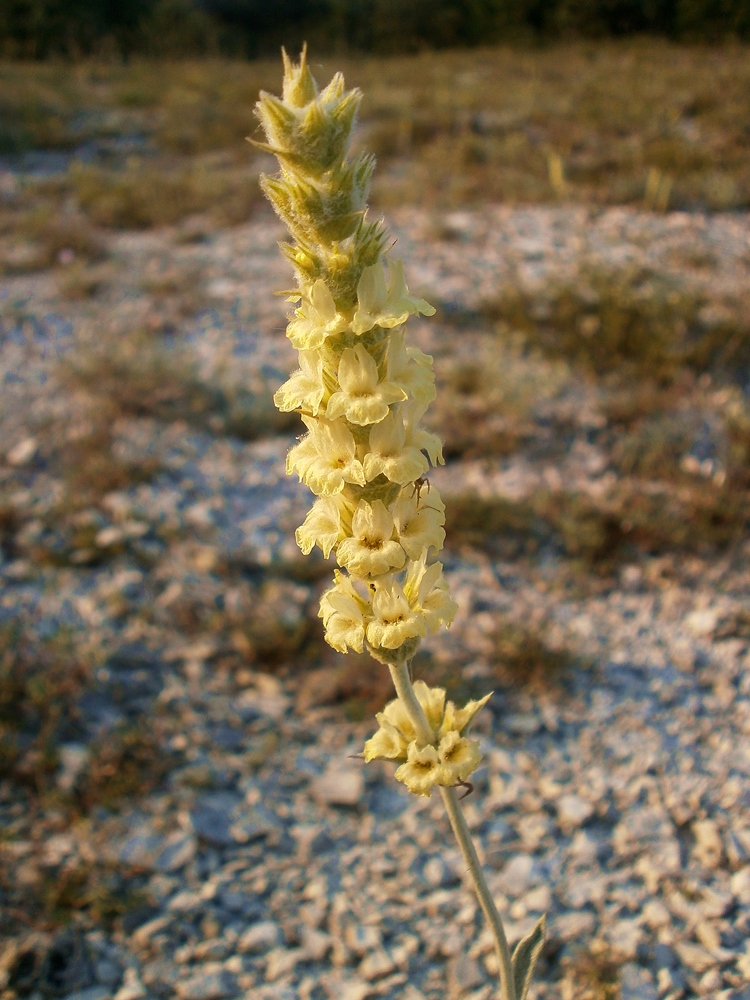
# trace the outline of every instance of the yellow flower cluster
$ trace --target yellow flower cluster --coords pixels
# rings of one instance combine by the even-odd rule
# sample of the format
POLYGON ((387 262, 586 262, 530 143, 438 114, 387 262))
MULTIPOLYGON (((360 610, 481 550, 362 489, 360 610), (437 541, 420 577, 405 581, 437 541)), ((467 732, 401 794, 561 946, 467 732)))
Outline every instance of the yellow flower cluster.
POLYGON ((466 734, 473 719, 490 697, 491 693, 478 701, 472 700, 459 710, 452 701, 445 702, 446 691, 441 688, 430 688, 423 680, 416 680, 413 686, 415 694, 424 711, 433 736, 433 742, 420 744, 413 723, 400 699, 393 700, 376 717, 380 728, 364 745, 364 760, 382 759, 402 762, 394 774, 413 794, 430 796, 434 786, 450 787, 465 781, 476 768, 482 756, 477 741, 467 738, 466 734))
POLYGON ((445 509, 436 489, 421 482, 431 465, 443 462, 441 441, 419 424, 435 393, 432 358, 405 343, 403 325, 410 316, 434 314, 433 306, 409 294, 400 261, 386 260, 384 225, 366 219, 366 205, 374 159, 363 154, 347 161, 348 144, 361 96, 358 90, 346 90, 340 73, 320 93, 303 54, 298 65, 286 58, 282 100, 263 92, 256 109, 268 141, 260 146, 278 156, 280 175, 262 178, 262 187, 296 240, 283 248, 296 269, 298 290, 289 297, 296 305, 286 332, 299 354, 299 368, 274 396, 279 410, 298 411, 308 431, 287 456, 287 473, 296 473, 318 498, 295 537, 306 555, 317 545, 327 557, 333 552, 339 565, 333 587, 322 597, 320 613, 329 643, 339 651, 369 649, 378 659, 394 664, 412 656, 422 636, 451 621, 456 609, 434 554, 443 546, 445 509))

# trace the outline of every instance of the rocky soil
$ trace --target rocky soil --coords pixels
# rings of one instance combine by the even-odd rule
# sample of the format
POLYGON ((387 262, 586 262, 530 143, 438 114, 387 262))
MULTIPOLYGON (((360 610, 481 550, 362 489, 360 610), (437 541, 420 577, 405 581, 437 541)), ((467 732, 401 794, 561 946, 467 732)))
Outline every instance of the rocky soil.
MULTIPOLYGON (((493 949, 438 800, 408 798, 385 767, 353 759, 374 727, 370 710, 346 713, 339 703, 340 660, 321 649, 314 612, 329 571, 323 561, 303 560, 292 541, 309 501, 302 487, 284 477, 284 455, 296 431, 269 414, 268 398, 295 361, 283 335, 283 303, 270 294, 290 280, 275 243, 283 234, 268 216, 241 228, 212 234, 196 220, 176 229, 108 237, 106 261, 80 270, 72 250, 48 271, 7 276, 1 283, 3 557, 0 624, 18 626, 33 648, 66 633, 93 671, 62 729, 51 783, 42 790, 7 777, 0 786, 1 997, 137 1000, 143 998, 291 1000, 487 1000, 496 993, 493 949), (112 482, 77 505, 70 464, 93 462, 94 451, 76 458, 77 406, 104 405, 97 375, 69 377, 71 359, 107 356, 136 328, 153 334, 176 370, 188 360, 195 385, 220 387, 221 408, 198 415, 132 404, 115 418, 107 446, 125 471, 148 456, 155 464, 139 481, 112 482), (113 734, 128 731, 155 739, 154 776, 140 795, 85 797, 113 734)), ((546 911, 550 930, 532 998, 750 998, 750 631, 746 533, 719 551, 633 552, 604 572, 583 570, 553 543, 530 552, 454 546, 446 551, 446 573, 461 610, 449 633, 429 639, 415 670, 455 678, 458 664, 472 689, 497 688, 478 729, 486 761, 465 809, 512 943, 546 911), (528 657, 528 677, 502 673, 508 621, 544 640, 528 657)), ((644 268, 728 311, 746 292, 750 268, 750 218, 558 207, 454 213, 439 219, 412 210, 394 214, 394 230, 412 288, 442 305, 437 321, 414 323, 414 341, 436 355, 439 381, 476 349, 472 339, 504 287, 534 293, 555 282, 584 283, 593 268, 644 268)), ((594 386, 574 371, 509 356, 509 370, 526 385, 523 421, 556 438, 556 450, 526 447, 452 460, 432 477, 447 501, 469 492, 518 501, 560 480, 596 497, 615 475, 597 435, 603 427, 594 386)), ((362 659, 348 682, 387 694, 377 665, 362 659)), ((110 395, 138 364, 138 351, 112 377, 110 395)))

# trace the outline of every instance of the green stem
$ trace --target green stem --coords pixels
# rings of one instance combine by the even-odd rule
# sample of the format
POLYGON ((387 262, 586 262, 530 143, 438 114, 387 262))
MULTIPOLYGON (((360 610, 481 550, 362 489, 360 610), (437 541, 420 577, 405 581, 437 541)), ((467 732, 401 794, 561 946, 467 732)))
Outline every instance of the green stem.
POLYGON ((516 1000, 511 955, 500 916, 489 891, 455 787, 442 787, 440 790, 455 836, 473 882, 476 894, 494 938, 499 968, 502 1000, 516 1000))
POLYGON ((397 665, 389 665, 391 675, 398 697, 404 705, 417 733, 418 741, 423 745, 432 744, 435 738, 424 711, 416 696, 411 681, 409 663, 405 662, 397 665))
MULTIPOLYGON (((499 968, 501 991, 501 1000, 516 1000, 511 955, 500 917, 487 885, 455 787, 441 787, 440 791, 458 844, 472 880, 478 900, 494 937, 499 968)), ((421 742, 426 744, 434 742, 434 737, 423 709, 417 698, 412 685, 408 663, 389 666, 397 695, 404 705, 421 742)))

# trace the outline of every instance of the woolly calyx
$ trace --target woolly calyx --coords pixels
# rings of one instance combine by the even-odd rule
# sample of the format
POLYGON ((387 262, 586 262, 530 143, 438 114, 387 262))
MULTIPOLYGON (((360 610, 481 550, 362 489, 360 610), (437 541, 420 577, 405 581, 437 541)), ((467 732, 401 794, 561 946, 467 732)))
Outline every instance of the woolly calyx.
POLYGON ((383 759, 401 763, 394 776, 414 794, 429 796, 434 786, 449 787, 466 781, 477 767, 482 758, 477 741, 467 738, 466 734, 473 719, 489 698, 489 694, 479 701, 471 701, 459 710, 452 701, 445 701, 445 689, 431 688, 418 679, 414 684, 414 692, 424 711, 433 735, 433 742, 423 745, 418 741, 414 726, 403 704, 398 698, 388 703, 383 712, 376 715, 380 729, 364 744, 364 760, 383 759))

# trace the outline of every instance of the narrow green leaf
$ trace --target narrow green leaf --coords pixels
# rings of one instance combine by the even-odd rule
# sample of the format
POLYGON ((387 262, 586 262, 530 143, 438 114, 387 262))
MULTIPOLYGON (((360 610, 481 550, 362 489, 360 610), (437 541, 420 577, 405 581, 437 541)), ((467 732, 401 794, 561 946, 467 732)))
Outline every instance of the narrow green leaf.
POLYGON ((546 917, 543 915, 529 934, 520 941, 514 951, 512 958, 512 965, 516 1000, 526 1000, 535 965, 545 941, 546 917))

